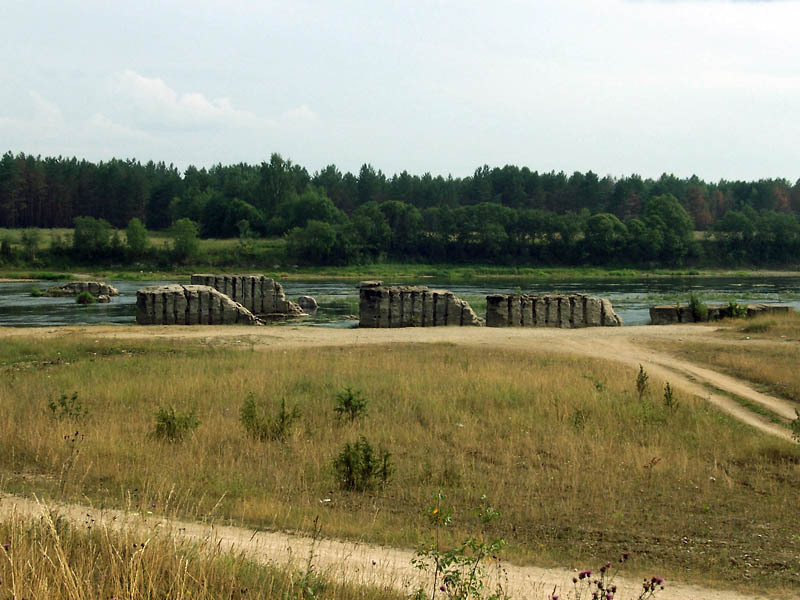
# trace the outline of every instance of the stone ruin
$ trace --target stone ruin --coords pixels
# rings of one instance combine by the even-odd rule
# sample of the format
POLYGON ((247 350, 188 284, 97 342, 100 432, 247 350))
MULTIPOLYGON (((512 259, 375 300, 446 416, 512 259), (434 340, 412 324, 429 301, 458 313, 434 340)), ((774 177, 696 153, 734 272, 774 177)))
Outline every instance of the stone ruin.
MULTIPOLYGON (((692 309, 689 305, 661 305, 651 307, 649 311, 652 325, 659 325, 698 322, 692 309)), ((793 309, 787 305, 759 304, 751 304, 746 306, 746 316, 751 317, 759 314, 772 313, 788 313, 793 309)), ((707 313, 705 321, 712 321, 733 317, 731 305, 711 304, 707 306, 707 313)))
POLYGON ((486 326, 491 327, 544 327, 577 328, 597 326, 622 326, 622 320, 614 311, 609 300, 578 294, 560 295, 502 294, 487 295, 486 326))
POLYGON ((110 298, 112 296, 119 296, 119 291, 114 287, 103 282, 91 281, 77 281, 61 284, 47 289, 42 296, 51 297, 64 297, 77 296, 86 291, 96 298, 102 295, 110 298))
POLYGON ((203 285, 182 285, 176 284, 143 288, 137 291, 136 314, 137 323, 141 325, 259 325, 263 324, 250 310, 212 287, 203 285))
POLYGON ((240 304, 252 313, 269 317, 300 316, 305 314, 299 305, 286 299, 283 289, 279 282, 261 275, 230 275, 194 274, 191 278, 191 284, 208 286, 227 296, 235 302, 240 304))
POLYGON ((359 283, 360 297, 360 327, 369 328, 453 326, 479 326, 484 323, 474 312, 468 303, 456 297, 454 293, 446 290, 431 290, 423 286, 384 286, 380 280, 359 283))

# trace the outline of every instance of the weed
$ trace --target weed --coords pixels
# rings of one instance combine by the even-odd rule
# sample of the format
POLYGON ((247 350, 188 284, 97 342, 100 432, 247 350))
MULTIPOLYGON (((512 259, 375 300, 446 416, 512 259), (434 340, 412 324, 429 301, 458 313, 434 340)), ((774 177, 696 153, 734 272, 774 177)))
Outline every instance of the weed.
POLYGON ((360 390, 346 387, 336 395, 336 405, 334 409, 339 420, 347 417, 351 423, 359 418, 366 416, 369 400, 365 398, 360 390))
POLYGON ((78 394, 76 391, 70 396, 62 392, 57 400, 50 399, 47 405, 52 417, 58 420, 70 419, 77 420, 86 417, 87 412, 78 398, 78 394))
POLYGON ((159 408, 155 415, 156 421, 152 435, 154 438, 171 442, 179 442, 189 433, 198 427, 200 422, 193 411, 181 412, 176 412, 174 408, 170 407, 169 409, 159 408))
POLYGON ((442 549, 440 544, 441 530, 452 524, 452 511, 442 506, 443 495, 440 491, 435 497, 435 503, 426 511, 429 523, 434 530, 431 540, 417 550, 411 562, 415 568, 433 575, 433 584, 429 595, 420 587, 414 596, 414 600, 434 600, 439 593, 445 598, 452 600, 484 599, 489 600, 504 600, 508 597, 501 584, 503 572, 498 555, 505 545, 505 541, 501 539, 488 540, 486 536, 486 528, 500 513, 489 505, 484 495, 481 499, 482 505, 475 510, 483 529, 479 537, 468 537, 461 543, 450 549, 442 549), (494 560, 498 566, 498 582, 494 590, 487 590, 489 578, 484 565, 489 560, 494 560))
POLYGON ((669 382, 665 382, 663 401, 666 408, 672 411, 677 410, 678 406, 678 402, 675 397, 674 392, 669 382))
MULTIPOLYGON (((616 566, 612 568, 612 563, 608 562, 599 569, 599 576, 593 576, 593 570, 584 570, 572 578, 573 586, 572 593, 567 597, 576 600, 581 600, 582 598, 593 599, 614 600, 617 590, 614 580, 619 570, 620 565, 628 560, 629 554, 623 553, 616 566)), ((664 580, 660 577, 651 577, 650 579, 644 578, 642 584, 642 589, 636 600, 649 600, 655 597, 657 593, 664 590, 664 580)), ((556 600, 560 598, 554 589, 551 599, 556 600)))
POLYGON ((314 558, 315 550, 321 534, 321 527, 318 514, 313 521, 313 530, 311 538, 311 545, 308 557, 304 571, 300 572, 297 584, 299 591, 298 600, 317 600, 322 598, 327 586, 325 580, 316 572, 314 564, 314 558))
POLYGON ((575 409, 570 418, 570 421, 574 429, 579 432, 584 430, 586 423, 588 419, 589 415, 588 411, 578 408, 580 409, 575 409))
POLYGON ((33 287, 30 292, 30 296, 36 298, 41 297, 45 294, 44 293, 40 288, 36 287, 33 287))
POLYGON ((649 377, 647 373, 644 369, 640 363, 639 370, 636 381, 636 388, 639 401, 642 402, 647 392, 648 386, 649 377))
POLYGON ((386 485, 391 477, 393 470, 391 462, 391 453, 382 447, 376 453, 369 441, 363 436, 358 440, 352 443, 346 443, 333 463, 341 486, 344 490, 357 491, 366 491, 374 489, 379 484, 386 485))
POLYGON ((251 391, 240 409, 240 422, 247 432, 255 439, 262 441, 270 440, 275 441, 284 441, 290 433, 294 425, 300 419, 301 414, 297 406, 287 409, 285 399, 281 400, 280 408, 274 417, 268 418, 260 414, 253 395, 251 391))

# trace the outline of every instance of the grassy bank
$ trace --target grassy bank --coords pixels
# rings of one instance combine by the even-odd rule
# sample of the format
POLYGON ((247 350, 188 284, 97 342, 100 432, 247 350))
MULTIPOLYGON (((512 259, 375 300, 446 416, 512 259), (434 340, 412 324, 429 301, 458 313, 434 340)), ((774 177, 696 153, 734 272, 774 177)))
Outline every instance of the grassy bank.
POLYGON ((154 268, 150 266, 128 266, 94 267, 87 265, 76 265, 61 269, 0 266, 0 279, 36 279, 49 280, 90 278, 110 280, 173 280, 190 277, 194 273, 213 272, 231 273, 235 272, 260 273, 281 280, 337 280, 357 282, 361 280, 378 279, 390 282, 412 282, 424 284, 426 279, 458 283, 489 281, 502 281, 520 286, 539 280, 565 281, 577 280, 699 278, 734 277, 739 278, 778 277, 799 277, 799 271, 662 269, 645 270, 630 268, 576 267, 521 267, 482 265, 438 265, 386 263, 343 267, 303 267, 256 262, 243 262, 237 265, 221 265, 214 263, 201 263, 189 265, 178 265, 167 268, 154 268))
POLYGON ((211 515, 256 527, 309 530, 318 514, 328 535, 412 547, 428 534, 422 515, 439 490, 456 511, 450 542, 475 532, 480 525, 471 511, 485 493, 503 515, 488 532, 507 539, 510 559, 579 567, 632 552, 631 571, 657 570, 672 577, 748 589, 775 589, 800 584, 800 537, 796 524, 796 500, 800 482, 800 448, 759 434, 695 400, 678 396, 675 408, 664 406, 662 382, 652 380, 642 402, 636 393, 636 373, 602 361, 551 357, 546 354, 465 348, 440 344, 282 351, 259 348, 255 339, 231 338, 226 343, 183 340, 177 343, 96 340, 88 333, 58 340, 7 338, 0 349, 0 396, 10 418, 0 424, 0 486, 13 491, 121 506, 131 503, 160 513, 199 518, 211 515), (374 449, 390 451, 391 482, 363 492, 343 489, 333 462, 345 444, 364 435, 374 449), (296 406, 301 417, 280 436, 251 437, 240 422, 240 411, 251 393, 261 417, 275 419, 283 398, 288 413, 296 406), (180 414, 191 410, 200 424, 181 441, 169 442, 155 438, 155 411, 172 407, 180 414), (349 385, 370 401, 364 418, 340 421, 334 410, 336 395, 349 385))

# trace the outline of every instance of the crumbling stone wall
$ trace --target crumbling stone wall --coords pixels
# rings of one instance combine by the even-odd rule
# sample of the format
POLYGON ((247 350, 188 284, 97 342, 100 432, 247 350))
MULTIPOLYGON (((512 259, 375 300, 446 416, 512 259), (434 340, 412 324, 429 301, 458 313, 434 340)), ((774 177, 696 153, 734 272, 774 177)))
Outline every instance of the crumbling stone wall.
POLYGON ((615 313, 609 300, 579 294, 559 295, 500 294, 487 295, 486 326, 491 327, 547 327, 576 328, 596 326, 622 326, 622 319, 615 313))
POLYGON ((375 328, 450 326, 479 326, 484 323, 474 312, 468 302, 457 298, 454 293, 446 290, 431 290, 423 286, 384 286, 381 281, 360 282, 360 327, 375 328))
POLYGON ((99 295, 112 296, 119 296, 119 291, 114 287, 103 282, 91 281, 79 281, 75 282, 69 282, 52 287, 46 290, 42 295, 50 297, 60 297, 77 296, 84 292, 88 292, 97 298, 99 295))
MULTIPOLYGON (((651 320, 651 324, 658 325, 681 323, 691 323, 697 321, 691 307, 687 305, 662 305, 651 307, 649 311, 651 320)), ((750 317, 765 313, 786 313, 793 309, 787 305, 757 304, 746 305, 746 316, 750 317)), ((733 316, 730 305, 714 304, 707 307, 706 321, 719 320, 733 316)))
POLYGON ((210 286, 200 285, 166 285, 144 288, 137 291, 137 323, 143 325, 196 325, 200 324, 223 325, 261 325, 262 323, 251 311, 210 286))
POLYGON ((191 276, 191 284, 196 285, 205 285, 213 288, 237 302, 253 313, 261 315, 292 315, 296 316, 305 314, 299 305, 286 299, 283 289, 279 282, 261 275, 228 275, 196 274, 191 276))

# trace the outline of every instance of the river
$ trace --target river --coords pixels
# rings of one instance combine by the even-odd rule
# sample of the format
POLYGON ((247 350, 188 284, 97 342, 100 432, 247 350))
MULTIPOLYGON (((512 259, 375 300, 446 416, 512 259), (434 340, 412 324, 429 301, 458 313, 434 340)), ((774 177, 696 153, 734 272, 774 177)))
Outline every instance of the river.
MULTIPOLYGON (((610 299, 616 311, 627 325, 649 324, 649 307, 656 304, 688 303, 690 293, 695 293, 706 303, 777 303, 791 305, 800 310, 800 277, 739 278, 735 277, 686 277, 678 278, 596 279, 502 281, 481 280, 470 283, 454 283, 433 279, 399 282, 407 285, 411 283, 452 290, 460 297, 469 301, 480 316, 485 315, 485 295, 492 293, 510 293, 520 291, 534 293, 583 293, 610 299)), ((121 295, 108 304, 78 305, 73 298, 51 298, 30 296, 34 288, 45 289, 54 284, 50 282, 0 282, 0 326, 54 326, 74 324, 129 324, 135 322, 136 290, 149 285, 161 285, 163 281, 112 281, 107 282, 120 290, 121 295)), ((332 281, 292 281, 281 282, 288 298, 294 300, 301 295, 310 295, 318 300, 320 307, 316 313, 301 322, 316 326, 351 327, 357 325, 358 293, 354 282, 332 281)))

